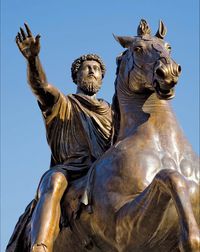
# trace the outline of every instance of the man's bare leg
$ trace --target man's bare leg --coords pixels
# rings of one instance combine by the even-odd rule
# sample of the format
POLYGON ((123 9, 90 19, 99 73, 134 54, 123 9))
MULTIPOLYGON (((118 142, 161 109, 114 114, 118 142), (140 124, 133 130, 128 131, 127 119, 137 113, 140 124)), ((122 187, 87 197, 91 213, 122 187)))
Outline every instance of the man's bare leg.
POLYGON ((60 206, 60 202, 65 190, 66 190, 68 183, 66 178, 61 172, 55 171, 51 171, 45 175, 40 184, 38 194, 38 201, 32 217, 31 224, 31 244, 32 252, 52 252, 53 248, 53 244, 58 234, 59 230, 59 224, 61 211, 60 206))

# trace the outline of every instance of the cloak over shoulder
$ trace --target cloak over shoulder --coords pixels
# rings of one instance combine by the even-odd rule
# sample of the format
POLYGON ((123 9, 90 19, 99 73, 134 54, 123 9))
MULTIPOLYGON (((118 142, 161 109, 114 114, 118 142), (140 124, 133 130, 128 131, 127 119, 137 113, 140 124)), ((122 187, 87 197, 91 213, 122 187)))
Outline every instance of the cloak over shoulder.
POLYGON ((93 162, 97 159, 110 147, 112 131, 111 116, 111 109, 109 104, 103 100, 92 99, 84 95, 76 94, 65 96, 61 94, 60 95, 57 102, 51 109, 42 110, 42 112, 46 128, 47 140, 51 150, 51 167, 59 164, 64 165, 64 169, 77 171, 89 168, 93 162))

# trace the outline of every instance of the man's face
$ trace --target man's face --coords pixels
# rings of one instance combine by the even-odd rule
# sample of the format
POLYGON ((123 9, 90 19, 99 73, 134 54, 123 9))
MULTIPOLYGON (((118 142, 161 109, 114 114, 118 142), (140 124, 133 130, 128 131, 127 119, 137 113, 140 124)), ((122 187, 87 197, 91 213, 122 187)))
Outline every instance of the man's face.
POLYGON ((83 62, 77 73, 77 84, 86 94, 91 95, 96 94, 99 90, 101 86, 102 82, 102 73, 100 65, 97 61, 91 60, 87 60, 83 62))

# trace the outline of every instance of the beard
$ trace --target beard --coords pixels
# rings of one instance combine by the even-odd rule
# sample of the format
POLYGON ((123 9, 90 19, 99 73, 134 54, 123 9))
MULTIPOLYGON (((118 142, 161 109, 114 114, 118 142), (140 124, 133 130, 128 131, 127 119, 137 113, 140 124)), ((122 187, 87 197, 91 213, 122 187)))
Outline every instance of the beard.
POLYGON ((93 95, 95 94, 100 90, 102 82, 101 80, 95 80, 97 79, 91 80, 91 78, 86 78, 84 79, 79 80, 77 85, 83 90, 85 94, 89 95, 93 95))

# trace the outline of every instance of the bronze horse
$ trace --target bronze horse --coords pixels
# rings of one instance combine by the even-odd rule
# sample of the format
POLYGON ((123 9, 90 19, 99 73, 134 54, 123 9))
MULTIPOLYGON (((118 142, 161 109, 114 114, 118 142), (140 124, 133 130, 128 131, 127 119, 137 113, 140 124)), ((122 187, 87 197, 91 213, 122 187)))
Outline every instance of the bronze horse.
MULTIPOLYGON (((161 21, 157 33, 153 37, 148 25, 145 20, 141 20, 136 37, 115 37, 120 44, 127 49, 117 59, 118 66, 115 84, 116 89, 113 101, 117 130, 114 145, 96 162, 90 175, 90 181, 93 177, 91 188, 91 199, 93 214, 87 213, 88 206, 83 206, 75 219, 70 222, 71 228, 62 228, 55 242, 54 251, 83 252, 87 251, 98 252, 172 252, 179 251, 190 252, 199 251, 200 242, 199 231, 199 187, 198 158, 193 151, 191 145, 187 142, 171 108, 168 101, 174 96, 174 89, 182 68, 171 59, 169 44, 163 40, 167 30, 161 21)), ((86 178, 78 181, 72 185, 65 197, 78 193, 79 189, 84 185, 86 178)), ((28 237, 29 228, 28 224, 22 239, 28 237)), ((30 251, 24 248, 20 251, 30 251)))

